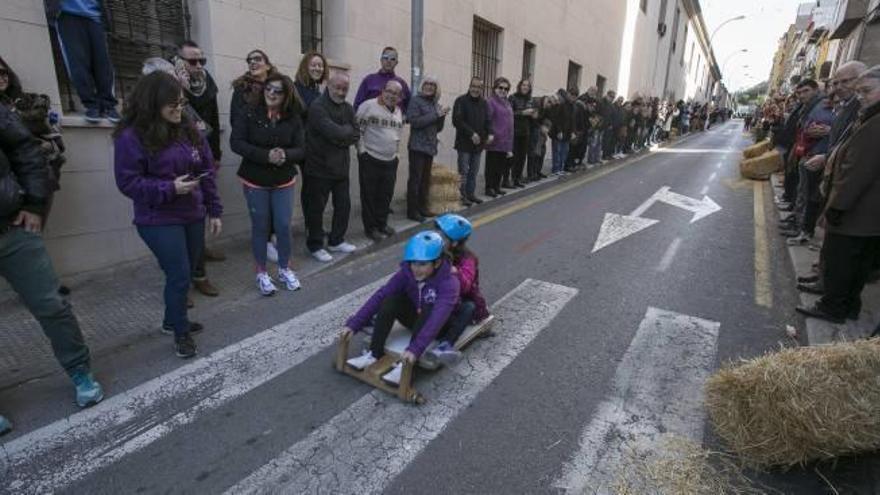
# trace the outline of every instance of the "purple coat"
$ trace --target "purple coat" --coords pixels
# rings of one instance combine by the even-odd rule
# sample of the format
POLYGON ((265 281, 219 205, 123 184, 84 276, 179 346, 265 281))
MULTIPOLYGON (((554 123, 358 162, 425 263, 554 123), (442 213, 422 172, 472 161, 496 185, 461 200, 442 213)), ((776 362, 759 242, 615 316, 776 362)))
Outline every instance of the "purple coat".
POLYGON ((354 100, 354 108, 357 112, 359 105, 368 100, 375 98, 381 94, 387 82, 393 79, 402 85, 402 92, 397 105, 405 116, 406 114, 411 95, 410 90, 405 80, 399 77, 393 72, 377 72, 366 76, 361 83, 354 100))
POLYGON ((425 280, 421 288, 415 278, 407 262, 401 263, 401 267, 384 286, 375 292, 353 317, 347 321, 346 326, 355 332, 359 332, 371 317, 378 312, 383 300, 392 295, 405 294, 419 311, 430 308, 431 312, 424 325, 415 338, 412 339, 407 349, 417 357, 421 355, 444 327, 459 301, 459 279, 452 274, 450 262, 444 260, 441 265, 431 277, 425 280))
POLYGON ((488 99, 489 113, 492 126, 490 134, 494 135, 494 141, 485 148, 490 151, 509 152, 513 151, 514 118, 512 106, 507 99, 493 95, 488 99))
POLYGON ((203 220, 206 214, 213 218, 219 218, 222 214, 222 208, 217 192, 213 159, 208 142, 203 137, 198 147, 182 142, 177 142, 152 155, 145 149, 133 128, 127 128, 118 135, 114 143, 115 152, 114 167, 117 186, 124 195, 132 199, 134 206, 134 225, 166 225, 187 224, 203 220), (198 175, 205 172, 209 173, 191 193, 184 195, 176 195, 173 182, 176 177, 189 174, 198 175))

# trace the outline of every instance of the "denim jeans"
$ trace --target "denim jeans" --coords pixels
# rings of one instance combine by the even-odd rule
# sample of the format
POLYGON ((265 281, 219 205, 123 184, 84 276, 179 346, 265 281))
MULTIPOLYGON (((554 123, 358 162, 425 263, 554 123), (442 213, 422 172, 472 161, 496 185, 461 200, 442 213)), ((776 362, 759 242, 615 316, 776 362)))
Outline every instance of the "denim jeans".
POLYGON ((569 151, 570 141, 553 139, 552 142, 552 172, 555 173, 560 172, 564 169, 569 151))
POLYGON ((589 139, 588 155, 587 162, 590 164, 594 164, 598 163, 601 159, 602 143, 602 135, 600 131, 593 131, 589 139))
POLYGON ((476 188, 476 180, 479 172, 481 151, 473 152, 458 151, 458 171, 461 177, 461 183, 460 190, 462 198, 469 198, 474 196, 476 188))
POLYGON ((0 274, 18 295, 31 313, 38 321, 52 348, 54 355, 62 367, 70 374, 82 367, 88 368, 90 363, 90 354, 79 325, 70 305, 58 292, 59 282, 53 268, 42 238, 38 235, 14 227, 0 235, 0 274))
POLYGON ((107 37, 103 24, 85 17, 61 13, 57 21, 57 31, 67 71, 82 103, 87 109, 108 110, 118 105, 114 93, 114 79, 113 66, 110 58, 106 41, 107 37))
POLYGON ((278 257, 278 266, 284 268, 289 266, 292 242, 290 228, 293 211, 293 186, 278 188, 254 188, 243 184, 243 189, 251 221, 251 246, 256 266, 259 271, 266 271, 267 257, 267 244, 270 239, 271 232, 275 232, 278 257))
POLYGON ((461 299, 459 305, 450 316, 445 327, 437 340, 446 341, 452 346, 468 326, 472 323, 474 314, 476 310, 476 304, 472 301, 468 299, 461 299))
POLYGON ((205 222, 201 221, 182 225, 137 226, 138 233, 157 259, 166 278, 163 296, 165 307, 163 326, 173 328, 177 339, 189 331, 189 322, 187 316, 186 296, 191 282, 191 267, 198 261, 204 246, 204 234, 205 222))

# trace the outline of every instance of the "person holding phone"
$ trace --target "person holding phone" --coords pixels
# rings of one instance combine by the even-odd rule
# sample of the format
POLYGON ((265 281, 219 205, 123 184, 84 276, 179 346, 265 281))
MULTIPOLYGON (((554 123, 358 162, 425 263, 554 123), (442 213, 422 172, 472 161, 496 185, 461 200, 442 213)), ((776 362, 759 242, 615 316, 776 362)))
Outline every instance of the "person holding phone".
POLYGON ((214 165, 210 146, 183 111, 186 103, 180 83, 172 76, 163 72, 154 72, 139 80, 127 101, 122 120, 114 133, 114 168, 117 188, 134 202, 134 223, 140 236, 157 259, 166 279, 164 291, 165 309, 161 332, 174 335, 177 356, 187 359, 196 355, 196 346, 191 335, 203 329, 202 325, 188 320, 186 299, 191 280, 191 268, 198 260, 204 245, 204 234, 206 219, 212 234, 220 235, 222 208, 214 178, 214 165))

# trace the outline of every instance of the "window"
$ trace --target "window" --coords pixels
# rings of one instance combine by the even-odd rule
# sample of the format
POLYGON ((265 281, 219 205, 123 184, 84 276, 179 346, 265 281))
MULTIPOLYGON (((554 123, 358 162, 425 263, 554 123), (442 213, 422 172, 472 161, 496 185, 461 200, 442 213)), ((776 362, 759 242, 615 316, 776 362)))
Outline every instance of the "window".
MULTIPOLYGON (((158 57, 169 58, 176 53, 177 47, 180 43, 189 38, 189 22, 190 16, 187 0, 150 0, 146 1, 104 0, 105 17, 109 20, 106 27, 109 54, 114 67, 115 77, 115 94, 118 99, 123 100, 131 91, 134 85, 141 75, 142 63, 148 57, 158 57)), ((57 41, 54 34, 52 43, 63 111, 76 111, 76 106, 74 98, 76 93, 68 77, 57 41)))
POLYGON ((301 0, 301 49, 303 53, 310 51, 323 52, 323 24, 322 20, 323 4, 323 0, 301 0))
POLYGON ((472 56, 472 76, 482 78, 484 82, 484 95, 488 97, 491 93, 493 83, 497 75, 500 58, 500 36, 502 29, 478 17, 474 17, 472 56))
POLYGON ((666 22, 667 7, 668 0, 661 0, 660 5, 660 9, 659 13, 658 20, 661 24, 666 22))
POLYGON ((536 46, 527 40, 524 40, 523 51, 522 74, 522 79, 525 80, 533 81, 535 66, 536 46))
POLYGON ((675 53, 677 47, 678 35, 677 37, 678 28, 680 21, 680 9, 676 8, 674 16, 671 40, 671 52, 675 53))
POLYGON ((582 67, 578 64, 571 61, 569 61, 568 67, 567 80, 567 84, 566 89, 573 88, 579 88, 580 84, 580 80, 582 67))
POLYGON ((601 75, 597 75, 596 81, 597 93, 599 96, 604 95, 605 91, 606 79, 605 77, 601 75))
MULTIPOLYGON (((688 31, 688 25, 687 20, 684 25, 682 42, 686 44, 686 43, 688 31)), ((685 54, 687 50, 686 51, 686 47, 682 50, 681 54, 680 65, 684 65, 685 54)))
POLYGON ((647 0, 640 0, 640 8, 643 14, 647 12, 647 0))

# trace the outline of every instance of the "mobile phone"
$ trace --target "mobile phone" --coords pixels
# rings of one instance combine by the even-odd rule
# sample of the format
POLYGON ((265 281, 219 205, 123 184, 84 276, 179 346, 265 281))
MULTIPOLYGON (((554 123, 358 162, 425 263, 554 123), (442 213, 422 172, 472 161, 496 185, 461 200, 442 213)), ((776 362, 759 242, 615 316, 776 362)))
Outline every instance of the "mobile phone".
POLYGON ((211 171, 207 171, 197 174, 190 173, 190 178, 193 180, 200 180, 205 177, 209 175, 210 175, 211 171))

